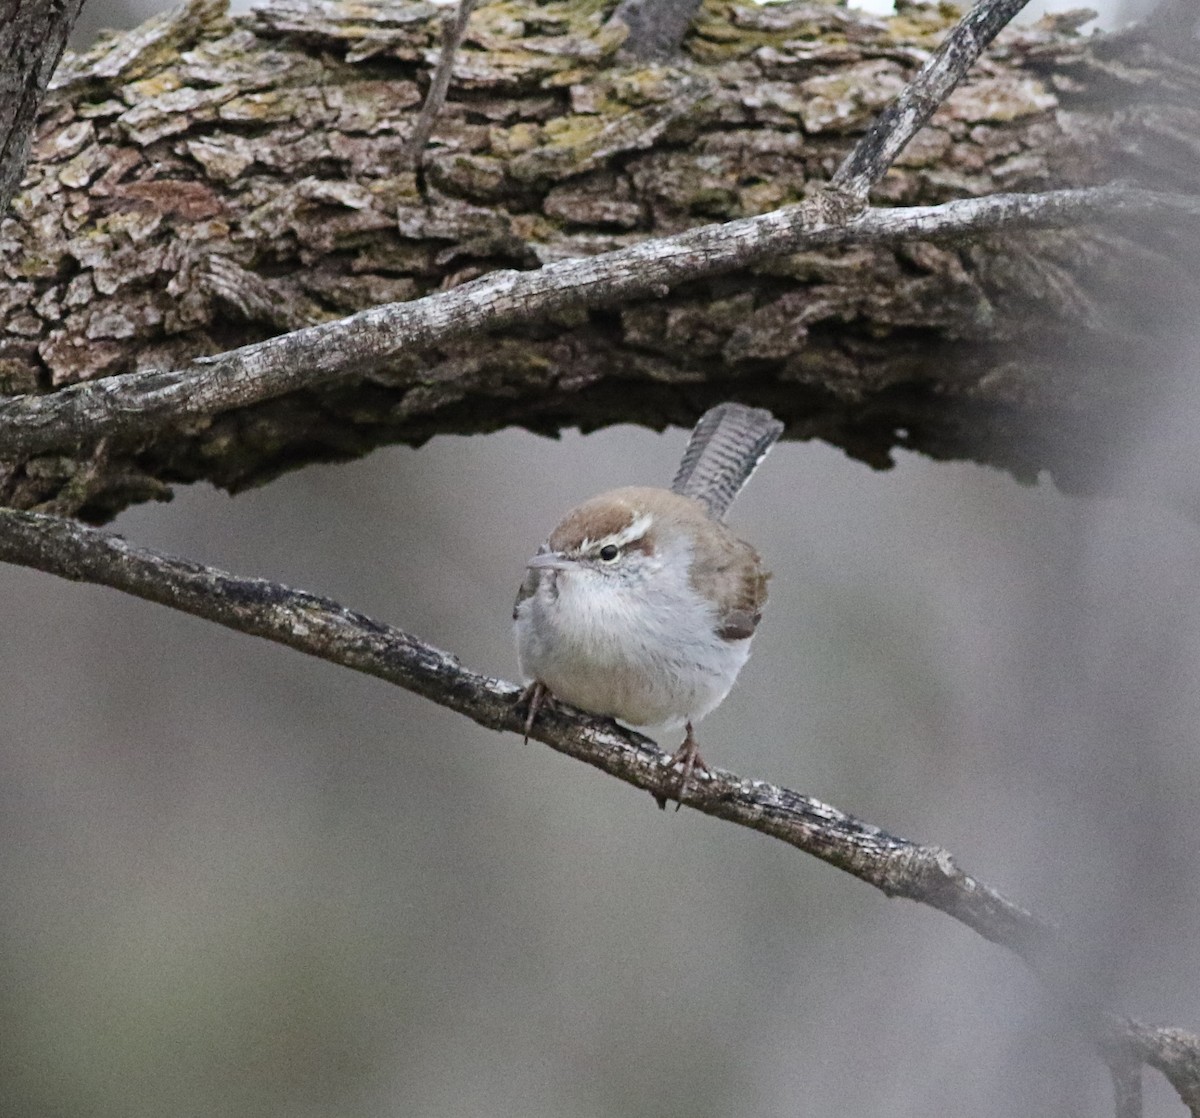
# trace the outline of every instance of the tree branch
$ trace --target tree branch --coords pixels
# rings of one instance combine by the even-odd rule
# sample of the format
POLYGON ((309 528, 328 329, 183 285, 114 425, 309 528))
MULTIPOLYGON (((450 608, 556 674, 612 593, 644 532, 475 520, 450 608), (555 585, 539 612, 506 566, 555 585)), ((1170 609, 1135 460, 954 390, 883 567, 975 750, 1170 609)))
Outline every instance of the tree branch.
POLYGON ((1135 1021, 1123 1020, 1111 1032, 1113 1043, 1127 1048, 1129 1059, 1139 1061, 1160 1071, 1172 1085, 1194 1118, 1200 1118, 1200 1037, 1176 1028, 1151 1026, 1135 1021))
MULTIPOLYGON (((522 732, 523 712, 516 707, 521 688, 462 668, 456 658, 406 633, 323 598, 260 579, 243 579, 201 564, 134 547, 118 536, 58 518, 0 508, 0 559, 75 581, 107 586, 387 681, 466 716, 490 730, 522 732)), ((903 898, 940 910, 988 940, 1014 952, 1067 1002, 1113 1074, 1124 1118, 1133 1118, 1131 1067, 1146 1063, 1163 1072, 1195 1115, 1200 1115, 1200 1037, 1178 1030, 1149 1026, 1098 1010, 1073 995, 1063 977, 1072 969, 1069 949, 1054 926, 963 871, 946 850, 900 838, 824 803, 782 787, 716 769, 696 777, 682 801, 699 812, 772 836, 840 869, 893 897, 903 898)), ((659 799, 679 797, 679 777, 653 742, 612 722, 556 704, 540 713, 531 735, 557 751, 587 763, 659 799)))
MULTIPOLYGON (((368 373, 395 358, 457 338, 642 296, 801 249, 951 237, 988 231, 1047 227, 1117 214, 1192 221, 1200 214, 1198 198, 1119 187, 994 196, 929 207, 863 211, 866 195, 1001 28, 1024 6, 1023 0, 982 0, 961 22, 837 170, 831 191, 760 217, 713 225, 606 254, 549 265, 536 272, 499 272, 424 299, 398 302, 162 372, 136 373, 0 403, 0 458, 100 443, 93 464, 75 477, 81 491, 94 484, 116 441, 142 439, 183 422, 368 373)), ((328 600, 132 547, 118 538, 63 520, 0 509, 0 558, 80 581, 107 585, 396 683, 496 730, 517 729, 516 687, 466 671, 450 655, 328 600)), ((938 909, 1016 954, 1056 988, 1070 956, 1054 927, 963 872, 946 851, 901 839, 796 792, 717 770, 685 795, 690 807, 786 841, 883 890, 938 909)), ((1137 1118, 1141 1110, 1140 1066, 1147 1063, 1165 1073, 1193 1114, 1200 1117, 1200 1039, 1181 1030, 1154 1028, 1081 1005, 1072 1006, 1111 1071, 1119 1118, 1137 1118)), ((676 795, 679 782, 654 744, 609 722, 559 708, 543 714, 533 736, 658 797, 676 795)), ((420 157, 442 103, 473 0, 461 0, 454 42, 448 31, 426 103, 408 150, 420 157)), ((213 279, 234 303, 264 310, 274 305, 267 288, 233 264, 213 279)), ((27 145, 29 132, 3 131, 5 98, 0 97, 0 211, 11 164, 8 134, 27 145)), ((13 467, 0 463, 0 499, 12 484, 13 467)), ((211 217, 211 199, 193 198, 197 211, 211 217)), ((0 0, 0 48, 7 25, 0 0)), ((207 151, 204 158, 224 159, 229 153, 207 151)), ((64 491, 62 507, 71 507, 75 496, 64 491)), ((691 16, 686 2, 671 10, 691 16)))
POLYGON ((55 68, 66 46, 69 35, 85 0, 0 0, 0 219, 4 215, 22 179, 39 108, 55 68))
POLYGON ((979 0, 976 4, 947 35, 937 50, 897 98, 880 116, 839 167, 831 184, 857 197, 866 197, 872 186, 880 180, 903 149, 951 93, 991 41, 1027 4, 1029 0, 979 0))
MULTIPOLYGON (((25 186, 0 230, 0 395, 45 394, 135 371, 197 370, 192 361, 372 307, 447 291, 499 268, 533 269, 728 218, 740 219, 813 196, 866 127, 952 29, 948 8, 919 8, 888 24, 837 6, 710 0, 687 40, 681 66, 614 65, 621 38, 595 10, 556 6, 553 21, 534 0, 475 9, 470 32, 421 174, 397 170, 442 24, 426 5, 401 0, 366 22, 353 0, 273 0, 245 15, 226 15, 223 0, 191 0, 183 10, 63 62, 43 113, 25 186)), ((94 520, 197 479, 237 492, 310 462, 357 457, 386 442, 418 443, 437 431, 472 433, 518 422, 544 432, 614 422, 687 423, 737 381, 741 397, 775 408, 799 436, 823 439, 880 468, 896 448, 990 463, 1025 476, 1046 468, 1067 489, 1090 485, 1116 444, 1102 436, 1143 401, 1164 358, 1161 326, 1179 315, 1191 320, 1200 264, 1187 239, 1143 223, 932 244, 880 241, 762 257, 749 266, 716 264, 663 298, 547 318, 515 316, 480 345, 470 333, 427 345, 402 343, 383 364, 218 412, 155 426, 131 417, 80 514, 94 520), (1148 371, 1148 378, 1095 377, 1097 361, 1148 371)), ((1078 38, 1065 26, 1016 29, 980 73, 962 84, 874 192, 880 203, 912 207, 994 192, 1092 186, 1119 174, 1157 190, 1192 192, 1200 164, 1188 103, 1200 57, 1168 55, 1135 36, 1078 38)), ((87 462, 67 431, 51 450, 7 464, 11 504, 67 510, 61 491, 87 462)), ((840 192, 845 214, 862 201, 840 192)))
POLYGON ((932 207, 873 209, 847 220, 838 195, 820 195, 804 203, 756 217, 708 226, 596 256, 567 260, 530 272, 502 271, 415 301, 383 305, 347 318, 297 330, 211 358, 201 358, 178 370, 125 374, 65 388, 53 394, 19 396, 0 402, 0 458, 17 458, 54 449, 89 445, 101 438, 140 438, 169 426, 350 377, 361 377, 400 355, 487 330, 535 322, 554 315, 664 292, 673 285, 804 248, 962 236, 987 231, 1047 227, 1117 215, 1155 217, 1192 222, 1200 215, 1200 196, 1174 195, 1114 186, 1021 195, 995 195, 932 207))
POLYGON ((438 115, 443 107, 451 81, 455 58, 465 35, 470 16, 478 0, 459 0, 455 14, 445 17, 441 49, 425 100, 412 133, 403 152, 402 161, 404 165, 419 167, 423 161, 425 148, 438 115))
MULTIPOLYGON (((409 347, 426 347, 477 332, 669 290, 674 285, 805 248, 1058 223, 1066 212, 1085 213, 1111 196, 1089 192, 1073 198, 1051 193, 1030 204, 1007 197, 973 200, 943 214, 858 214, 863 196, 956 85, 989 42, 1028 0, 980 0, 854 149, 833 179, 835 191, 758 217, 704 227, 587 259, 566 261, 527 275, 501 271, 443 294, 377 308, 338 322, 307 328, 217 357, 200 359, 189 369, 116 378, 46 397, 17 399, 0 407, 0 457, 25 455, 62 446, 85 445, 99 438, 147 433, 170 421, 200 417, 376 369, 409 347)), ((475 1, 461 0, 456 20, 447 30, 439 66, 407 153, 420 152, 448 87, 455 52, 475 1)))

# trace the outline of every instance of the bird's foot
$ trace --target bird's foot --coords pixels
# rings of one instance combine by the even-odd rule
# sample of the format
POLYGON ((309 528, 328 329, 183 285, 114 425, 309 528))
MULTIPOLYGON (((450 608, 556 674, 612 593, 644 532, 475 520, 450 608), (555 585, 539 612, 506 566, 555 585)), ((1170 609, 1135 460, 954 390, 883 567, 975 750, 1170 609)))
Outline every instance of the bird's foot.
MULTIPOLYGON (((686 736, 681 746, 668 760, 667 767, 672 769, 681 762, 683 766, 676 797, 677 801, 676 812, 682 805, 683 797, 690 789, 691 777, 696 770, 711 775, 711 769, 700 755, 691 723, 686 724, 686 736)), ((660 808, 665 810, 667 797, 655 796, 660 808)))
POLYGON ((526 686, 519 696, 516 702, 516 707, 518 711, 525 705, 529 706, 523 726, 523 740, 527 744, 536 717, 546 699, 552 697, 548 688, 541 681, 535 680, 526 686))

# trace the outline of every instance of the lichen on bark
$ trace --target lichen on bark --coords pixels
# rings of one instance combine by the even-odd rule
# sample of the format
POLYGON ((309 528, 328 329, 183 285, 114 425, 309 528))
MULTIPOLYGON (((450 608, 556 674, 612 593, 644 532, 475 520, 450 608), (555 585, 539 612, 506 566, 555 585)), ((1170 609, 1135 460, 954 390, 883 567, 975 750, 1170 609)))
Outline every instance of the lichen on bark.
MULTIPOLYGON (((956 16, 950 7, 907 6, 885 21, 829 3, 709 0, 672 64, 631 62, 619 52, 626 32, 602 2, 499 0, 475 11, 421 170, 406 170, 402 154, 439 48, 439 10, 418 2, 276 2, 232 18, 218 0, 194 0, 172 14, 64 60, 45 105, 24 185, 0 231, 0 393, 44 392, 118 372, 165 367, 379 303, 412 299, 499 268, 528 268, 798 201, 825 182, 848 147, 919 66, 956 16)), ((1095 423, 1135 403, 1146 382, 1111 376, 1084 381, 1100 360, 1147 368, 1160 358, 1157 325, 1195 304, 1197 261, 1194 244, 1144 228, 1092 229, 802 253, 673 291, 662 298, 408 355, 360 380, 193 422, 145 441, 9 464, 0 474, 0 500, 25 508, 47 503, 98 519, 177 482, 206 479, 236 490, 306 462, 359 455, 378 444, 521 422, 540 430, 636 418, 649 424, 682 421, 726 393, 775 406, 795 437, 823 437, 881 466, 897 444, 1077 480, 1095 463, 1095 423)), ((1133 178, 1156 186, 1192 189, 1198 166, 1197 59, 1137 36, 1078 36, 1069 19, 1006 32, 873 193, 876 203, 920 204, 973 195, 1133 178)))

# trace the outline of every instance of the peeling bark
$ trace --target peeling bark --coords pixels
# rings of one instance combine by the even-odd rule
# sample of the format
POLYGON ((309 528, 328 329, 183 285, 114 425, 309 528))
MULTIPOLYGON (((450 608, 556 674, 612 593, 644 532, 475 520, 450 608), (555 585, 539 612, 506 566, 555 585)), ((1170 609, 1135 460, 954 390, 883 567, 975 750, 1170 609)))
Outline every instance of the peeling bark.
POLYGON ((629 28, 629 36, 622 51, 630 57, 642 59, 668 59, 678 52, 693 19, 700 6, 700 0, 621 0, 615 15, 629 28))
MULTIPOLYGON (((759 7, 710 0, 671 67, 618 61, 625 30, 598 5, 493 3, 475 11, 421 170, 404 170, 403 153, 440 47, 438 10, 417 2, 380 3, 367 23, 358 5, 281 3, 232 20, 217 0, 196 0, 177 12, 63 62, 43 111, 26 186, 0 230, 0 394, 43 393, 112 373, 165 368, 384 302, 412 299, 503 267, 525 269, 799 201, 827 179, 870 120, 926 60, 951 21, 940 9, 906 8, 888 22, 818 2, 759 7)), ((822 437, 879 466, 895 446, 998 463, 1023 475, 1050 467, 1064 484, 1081 484, 1110 443, 1095 434, 1139 406, 1165 357, 1161 328, 1195 310, 1200 261, 1195 241, 1126 222, 1111 227, 996 235, 961 242, 849 247, 794 254, 614 310, 580 313, 402 356, 355 384, 301 392, 84 455, 44 454, 0 469, 0 501, 105 517, 176 482, 206 479, 236 490, 308 462, 357 456, 382 443, 523 424, 543 431, 624 421, 688 423, 708 403, 727 394, 773 407, 796 437, 822 437)), ((1200 59, 1187 43, 1172 54, 1145 35, 1079 38, 1066 20, 1007 32, 875 189, 875 203, 925 204, 998 191, 1089 185, 1120 177, 1161 189, 1193 190, 1200 168, 1200 59)))
POLYGON ((4 214, 15 191, 21 182, 39 106, 51 76, 64 50, 71 31, 82 7, 83 0, 0 0, 0 217, 4 214))

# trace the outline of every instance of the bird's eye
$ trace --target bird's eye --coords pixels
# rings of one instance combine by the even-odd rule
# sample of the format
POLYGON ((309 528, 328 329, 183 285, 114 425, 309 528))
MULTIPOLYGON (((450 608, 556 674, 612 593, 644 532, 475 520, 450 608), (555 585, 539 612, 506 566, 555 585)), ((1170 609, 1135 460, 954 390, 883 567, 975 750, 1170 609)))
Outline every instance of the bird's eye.
POLYGON ((620 554, 620 550, 616 545, 610 544, 601 548, 598 553, 601 560, 607 563, 615 562, 620 554))

